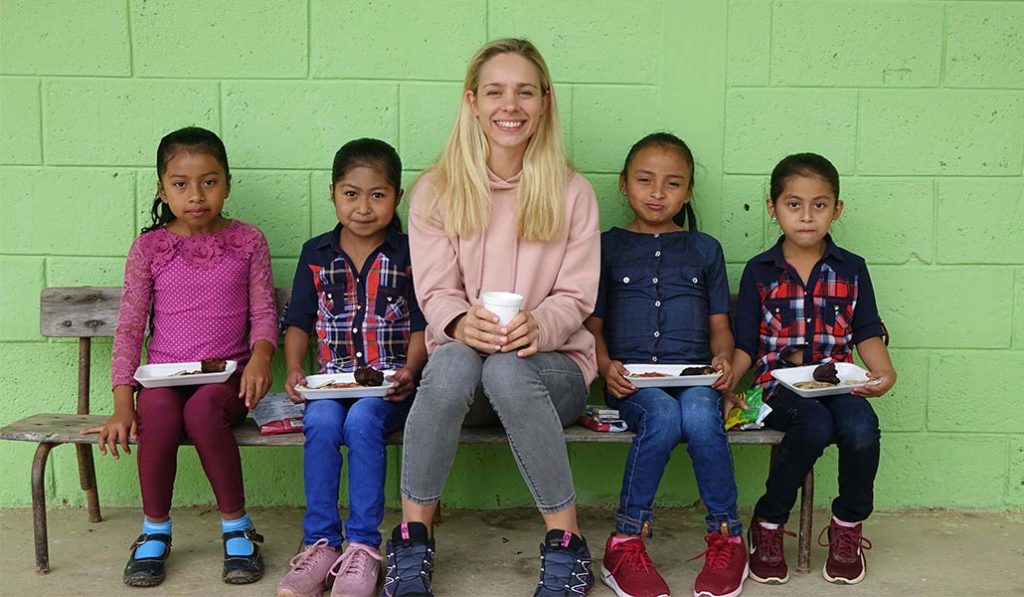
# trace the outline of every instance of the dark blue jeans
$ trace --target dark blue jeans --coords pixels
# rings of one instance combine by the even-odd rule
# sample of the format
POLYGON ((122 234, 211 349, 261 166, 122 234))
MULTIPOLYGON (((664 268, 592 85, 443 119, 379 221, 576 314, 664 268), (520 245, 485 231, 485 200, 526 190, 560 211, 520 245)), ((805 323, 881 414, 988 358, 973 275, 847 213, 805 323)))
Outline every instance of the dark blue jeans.
POLYGON ((797 492, 807 474, 828 445, 835 442, 839 449, 838 476, 838 496, 832 501, 832 513, 839 519, 850 522, 859 522, 867 518, 873 510, 873 486, 879 463, 880 451, 880 432, 878 419, 867 399, 850 394, 813 398, 802 398, 784 388, 779 388, 769 403, 773 410, 765 420, 766 426, 786 432, 766 482, 766 491, 755 506, 755 515, 771 523, 785 523, 796 500, 797 492))
POLYGON ((723 426, 720 394, 708 387, 681 387, 677 388, 643 388, 621 401, 606 394, 606 404, 619 410, 622 418, 636 434, 627 456, 619 508, 616 515, 616 530, 622 533, 639 534, 646 522, 650 528, 654 498, 672 451, 680 442, 685 441, 693 466, 699 493, 707 508, 706 522, 708 531, 719 531, 723 522, 728 524, 730 535, 741 536, 743 531, 737 512, 737 491, 733 469, 732 453, 723 426))
POLYGON ((386 436, 403 425, 412 401, 390 402, 378 397, 367 397, 355 400, 338 400, 320 399, 307 401, 303 417, 304 443, 304 475, 306 510, 303 518, 304 544, 309 545, 325 537, 331 546, 340 546, 343 540, 338 503, 342 460, 340 449, 342 444, 349 447, 349 516, 345 524, 345 533, 350 541, 378 547, 381 541, 380 527, 384 512, 384 486, 386 474, 386 436))

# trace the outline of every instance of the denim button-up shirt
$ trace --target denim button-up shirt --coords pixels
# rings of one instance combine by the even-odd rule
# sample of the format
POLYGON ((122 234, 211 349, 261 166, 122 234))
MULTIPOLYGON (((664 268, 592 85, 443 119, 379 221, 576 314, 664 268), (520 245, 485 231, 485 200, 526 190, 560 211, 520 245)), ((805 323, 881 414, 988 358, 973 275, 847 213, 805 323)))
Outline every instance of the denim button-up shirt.
POLYGON ((729 312, 729 293, 723 254, 720 244, 712 236, 699 232, 685 231, 657 234, 635 233, 618 227, 602 233, 602 266, 600 287, 594 315, 603 319, 605 340, 611 358, 626 363, 709 363, 711 358, 709 346, 709 315, 729 312))

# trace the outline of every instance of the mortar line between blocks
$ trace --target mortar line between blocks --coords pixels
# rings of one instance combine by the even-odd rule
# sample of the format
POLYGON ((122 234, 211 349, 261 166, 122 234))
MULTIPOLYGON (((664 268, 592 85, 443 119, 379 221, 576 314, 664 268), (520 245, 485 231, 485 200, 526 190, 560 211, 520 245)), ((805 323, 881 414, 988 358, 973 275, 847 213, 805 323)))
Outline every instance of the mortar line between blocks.
POLYGON ((225 136, 224 128, 223 87, 223 82, 219 81, 217 83, 217 98, 218 100, 217 105, 218 115, 217 113, 218 128, 221 138, 225 136))
POLYGON ((490 40, 490 0, 486 0, 485 3, 485 20, 484 24, 485 36, 485 41, 490 40))
POLYGON ((132 37, 132 0, 124 0, 124 16, 125 24, 128 34, 128 77, 135 77, 135 41, 132 37))
POLYGON ((46 166, 45 151, 45 129, 44 114, 45 110, 44 91, 43 79, 41 76, 37 82, 38 101, 39 111, 38 119, 39 123, 39 138, 40 144, 39 161, 41 165, 46 166))
POLYGON ((932 182, 932 251, 930 263, 934 264, 938 261, 939 233, 938 229, 939 207, 939 181, 933 177, 932 182))
POLYGON ((948 38, 948 3, 943 3, 942 42, 940 52, 940 59, 939 88, 944 88, 945 86, 946 63, 948 38))
POLYGON ((862 94, 861 90, 856 90, 856 97, 855 125, 854 130, 854 165, 853 174, 859 173, 860 145, 861 119, 862 99, 862 94))
POLYGON ((400 81, 396 81, 396 115, 395 119, 397 126, 395 137, 395 146, 398 148, 400 155, 406 151, 402 145, 402 116, 401 112, 402 92, 403 85, 400 81))
POLYGON ((307 37, 306 39, 307 45, 306 49, 307 53, 307 66, 306 79, 312 79, 312 4, 313 0, 307 0, 307 15, 306 29, 307 37))
POLYGON ((769 60, 768 65, 768 87, 773 87, 772 72, 774 39, 774 2, 769 5, 769 43, 768 56, 769 60))

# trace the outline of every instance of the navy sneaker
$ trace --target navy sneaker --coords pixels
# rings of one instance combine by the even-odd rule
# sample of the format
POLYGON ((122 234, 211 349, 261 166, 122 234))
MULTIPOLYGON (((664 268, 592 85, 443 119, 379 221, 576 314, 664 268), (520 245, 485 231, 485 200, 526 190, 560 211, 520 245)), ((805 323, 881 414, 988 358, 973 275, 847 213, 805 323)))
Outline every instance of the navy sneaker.
POLYGON ((424 523, 412 522, 396 526, 386 546, 386 566, 384 583, 381 592, 381 597, 433 597, 432 586, 432 577, 434 553, 434 541, 428 535, 428 531, 424 523))
POLYGON ((546 534, 545 541, 540 547, 541 570, 538 584, 533 597, 574 597, 588 594, 594 585, 594 579, 591 568, 591 555, 585 539, 567 531, 552 529, 546 534))

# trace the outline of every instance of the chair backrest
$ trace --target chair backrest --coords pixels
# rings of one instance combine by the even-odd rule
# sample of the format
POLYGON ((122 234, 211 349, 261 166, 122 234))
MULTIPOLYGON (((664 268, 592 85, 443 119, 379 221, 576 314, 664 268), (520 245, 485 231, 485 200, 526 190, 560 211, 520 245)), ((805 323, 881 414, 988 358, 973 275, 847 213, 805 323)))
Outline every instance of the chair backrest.
MULTIPOLYGON (((121 287, 55 287, 44 289, 41 294, 40 305, 40 333, 46 337, 77 337, 81 338, 102 337, 111 337, 115 334, 121 291, 121 287)), ((278 312, 283 313, 290 298, 290 288, 275 288, 278 312)))

